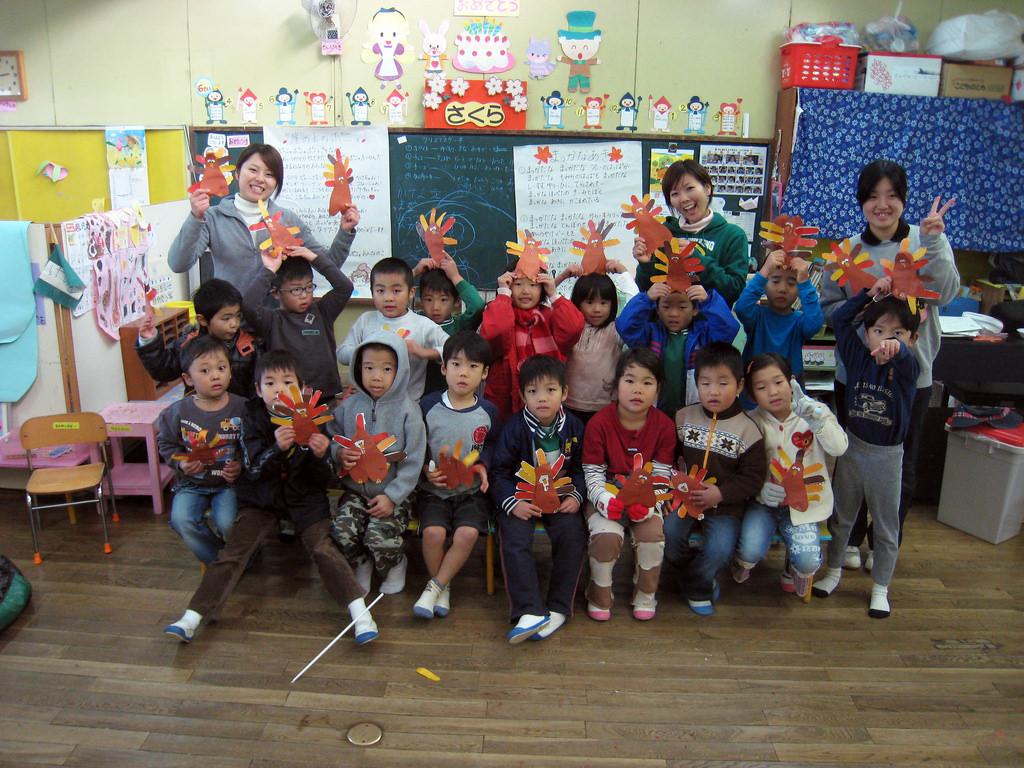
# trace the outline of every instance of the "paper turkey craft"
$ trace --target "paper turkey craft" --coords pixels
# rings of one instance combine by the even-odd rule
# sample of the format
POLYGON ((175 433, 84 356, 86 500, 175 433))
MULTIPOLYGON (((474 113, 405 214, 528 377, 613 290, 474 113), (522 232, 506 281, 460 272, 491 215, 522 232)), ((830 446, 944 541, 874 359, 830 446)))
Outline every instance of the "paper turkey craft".
POLYGON ((278 211, 271 215, 264 201, 260 200, 258 204, 261 220, 249 226, 250 231, 267 230, 270 236, 262 242, 259 247, 261 251, 271 250, 271 255, 278 259, 287 257, 287 248, 303 245, 303 239, 294 236, 301 230, 298 226, 286 227, 281 223, 282 211, 278 211))
POLYGON ((228 444, 223 444, 220 435, 216 434, 210 439, 207 430, 203 429, 198 432, 187 431, 183 434, 187 447, 187 452, 172 454, 171 458, 180 463, 193 461, 198 462, 205 467, 212 465, 223 459, 229 448, 228 444))
MULTIPOLYGON (((668 253, 661 249, 654 251, 654 264, 655 274, 651 279, 652 283, 665 282, 671 292, 685 293, 693 284, 698 283, 697 273, 704 271, 704 266, 698 257, 691 255, 700 246, 694 241, 689 241, 676 238, 671 238, 669 242, 670 246, 668 253)), ((704 249, 699 249, 702 254, 704 249)))
POLYGON ((344 447, 357 450, 361 454, 360 458, 352 468, 347 471, 343 469, 339 472, 339 477, 347 476, 357 483, 382 482, 387 476, 389 464, 402 461, 406 455, 403 451, 387 452, 397 442, 397 438, 383 433, 371 434, 366 430, 365 414, 359 412, 356 416, 356 433, 351 437, 335 435, 333 440, 344 447))
POLYGON ((583 274, 605 274, 607 270, 607 259, 605 255, 605 248, 615 246, 621 242, 617 239, 606 239, 614 225, 610 223, 606 224, 604 218, 597 224, 591 219, 579 230, 584 240, 574 240, 570 252, 582 258, 581 264, 583 274))
MULTIPOLYGON (((823 469, 823 465, 818 463, 805 468, 802 463, 806 451, 813 443, 814 437, 812 432, 807 431, 792 435, 792 442, 798 448, 795 459, 787 467, 775 457, 771 463, 771 473, 775 481, 783 487, 786 493, 784 501, 785 505, 802 512, 808 509, 810 501, 819 501, 825 478, 822 474, 807 475, 823 469)), ((781 447, 778 453, 783 461, 790 462, 788 455, 781 447)))
POLYGON ((865 289, 870 290, 878 279, 865 270, 875 264, 866 253, 861 253, 861 244, 859 243, 851 249, 850 239, 844 239, 838 246, 835 242, 831 244, 831 253, 824 253, 823 257, 827 263, 827 268, 833 270, 830 278, 842 287, 849 285, 851 290, 855 293, 865 289))
POLYGON ((452 216, 445 219, 446 213, 442 212, 438 217, 436 209, 431 209, 429 220, 421 213, 415 228, 428 250, 428 254, 436 264, 440 264, 446 255, 445 246, 458 244, 458 240, 446 235, 454 225, 456 219, 452 216))
POLYGON ((665 216, 661 215, 662 207, 656 207, 651 195, 647 193, 641 201, 636 195, 632 195, 629 202, 620 205, 623 211, 622 218, 631 220, 626 224, 627 230, 633 230, 644 242, 648 253, 652 254, 668 242, 672 237, 670 230, 664 225, 665 216))
POLYGON ((202 174, 200 180, 188 188, 188 192, 191 193, 197 190, 202 190, 213 196, 223 197, 229 194, 228 180, 225 174, 235 169, 227 155, 218 156, 215 150, 208 148, 202 157, 196 154, 195 158, 199 165, 194 167, 195 171, 202 174))
POLYGON ((518 258, 514 272, 535 282, 540 272, 547 271, 548 257, 552 250, 542 247, 542 242, 528 230, 517 230, 518 238, 517 242, 506 241, 507 253, 518 258))
MULTIPOLYGON (((671 496, 665 478, 654 475, 652 462, 645 462, 641 453, 635 453, 633 457, 633 468, 628 476, 615 475, 616 484, 606 483, 604 487, 620 501, 625 509, 637 506, 644 507, 644 515, 659 502, 669 500, 671 496)), ((608 511, 608 519, 620 519, 621 513, 608 511)))
POLYGON ((917 312, 918 299, 938 299, 940 294, 925 287, 924 283, 932 281, 930 277, 920 275, 920 271, 929 263, 928 259, 923 258, 927 250, 924 246, 911 253, 908 237, 901 241, 900 250, 897 254, 894 261, 880 260, 886 274, 892 281, 892 293, 901 298, 905 297, 912 312, 917 312))
POLYGON ((781 215, 769 222, 762 222, 761 226, 760 237, 764 240, 778 245, 785 254, 785 263, 788 268, 792 256, 807 252, 814 247, 816 240, 810 236, 819 234, 819 227, 805 226, 801 216, 793 216, 781 215))
POLYGON ((689 516, 699 520, 704 518, 703 512, 705 508, 694 501, 691 494, 696 491, 706 490, 709 485, 718 483, 715 477, 708 477, 708 470, 704 468, 698 468, 694 463, 687 474, 681 470, 674 470, 670 478, 671 490, 671 505, 680 517, 689 516))
POLYGON ((278 397, 280 404, 276 404, 272 409, 274 414, 271 418, 271 422, 280 426, 291 426, 294 430, 296 444, 304 446, 308 444, 310 437, 318 431, 318 426, 327 422, 333 418, 326 405, 317 405, 322 393, 318 390, 313 392, 308 401, 304 400, 302 392, 293 383, 290 387, 288 395, 282 393, 278 397))
POLYGON ((572 493, 575 489, 570 477, 560 476, 565 467, 566 456, 562 453, 553 464, 549 464, 544 451, 539 449, 536 452, 536 465, 532 466, 523 460, 516 476, 521 481, 516 484, 515 499, 531 503, 543 513, 548 514, 556 512, 560 506, 561 498, 572 493))
POLYGON ((473 486, 477 473, 475 466, 476 462, 479 457, 479 451, 472 450, 464 456, 461 455, 462 441, 455 442, 454 451, 451 451, 449 446, 443 446, 437 458, 435 468, 444 475, 445 479, 444 483, 445 487, 452 490, 462 487, 468 488, 473 486))
POLYGON ((353 172, 349 163, 349 157, 341 155, 340 149, 336 149, 334 155, 328 154, 328 162, 323 173, 325 180, 325 186, 332 189, 329 201, 329 215, 333 216, 339 213, 344 214, 353 204, 351 193, 351 183, 353 179, 353 172))

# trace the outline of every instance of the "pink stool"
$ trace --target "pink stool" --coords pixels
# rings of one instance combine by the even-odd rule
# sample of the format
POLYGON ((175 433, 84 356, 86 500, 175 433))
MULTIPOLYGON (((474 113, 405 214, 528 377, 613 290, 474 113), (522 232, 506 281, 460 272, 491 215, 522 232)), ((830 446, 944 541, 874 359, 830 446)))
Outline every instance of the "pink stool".
POLYGON ((155 514, 164 514, 163 490, 174 477, 173 469, 161 463, 156 441, 157 423, 160 413, 170 405, 170 401, 133 401, 108 405, 99 412, 107 423, 107 431, 111 440, 113 463, 111 475, 115 495, 151 495, 155 514), (147 463, 125 463, 121 438, 141 437, 146 441, 147 463))

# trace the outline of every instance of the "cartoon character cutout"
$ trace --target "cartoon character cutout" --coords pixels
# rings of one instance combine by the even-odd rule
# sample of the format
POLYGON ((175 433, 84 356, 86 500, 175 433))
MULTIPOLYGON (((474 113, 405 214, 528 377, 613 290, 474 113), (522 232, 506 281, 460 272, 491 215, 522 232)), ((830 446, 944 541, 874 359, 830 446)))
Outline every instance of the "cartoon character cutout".
POLYGON ((407 117, 408 101, 409 93, 404 93, 395 88, 388 95, 381 110, 386 113, 388 125, 400 125, 404 123, 407 117))
POLYGON ((227 124, 225 113, 225 105, 228 102, 219 88, 213 87, 204 95, 204 103, 207 114, 206 125, 217 124, 227 124))
POLYGON ((685 131, 688 134, 704 134, 706 120, 709 109, 710 103, 706 101, 702 101, 699 96, 693 95, 686 106, 687 125, 685 131))
POLYGON ((408 21, 402 12, 393 7, 377 9, 368 26, 367 37, 361 59, 366 63, 375 63, 374 76, 382 81, 381 88, 385 88, 385 84, 400 80, 404 72, 402 62, 411 58, 406 46, 410 31, 408 21))
POLYGON ((441 21, 437 32, 432 32, 426 21, 421 19, 418 24, 423 35, 422 55, 418 58, 424 62, 424 73, 427 78, 434 74, 441 74, 444 70, 444 63, 449 58, 445 52, 447 47, 446 34, 449 28, 449 23, 447 19, 441 21))
POLYGON ((669 480, 671 488, 671 507, 676 510, 679 517, 689 516, 699 520, 703 519, 704 507, 698 504, 692 497, 693 492, 705 490, 712 484, 717 484, 716 478, 708 476, 708 470, 704 468, 698 468, 694 463, 688 473, 681 470, 674 470, 669 480))
POLYGON ((824 487, 825 476, 821 474, 809 474, 823 470, 823 464, 817 463, 805 468, 803 464, 803 458, 808 448, 813 444, 814 438, 813 432, 807 431, 795 434, 790 438, 797 449, 796 457, 787 467, 781 461, 790 462, 789 456, 781 447, 778 452, 778 458, 774 458, 771 463, 772 480, 783 487, 786 493, 783 504, 801 512, 806 512, 811 501, 820 501, 820 493, 824 487))
POLYGON ((627 230, 631 230, 644 241, 648 253, 652 254, 672 239, 672 233, 664 224, 666 217, 661 214, 662 210, 661 206, 656 207, 651 195, 647 193, 642 200, 633 194, 628 202, 620 205, 623 211, 622 218, 631 220, 626 224, 627 230))
POLYGON ((604 94, 603 97, 594 95, 584 97, 584 105, 577 110, 577 115, 582 115, 584 118, 584 129, 602 129, 601 123, 602 115, 606 108, 606 103, 609 98, 609 94, 604 94))
POLYGON ((831 253, 821 254, 826 261, 826 268, 832 270, 831 279, 843 287, 849 286, 851 292, 857 293, 863 290, 870 290, 878 279, 866 270, 874 264, 867 253, 861 253, 861 244, 859 243, 851 249, 850 239, 845 239, 839 244, 831 243, 831 253))
POLYGON ((676 116, 672 109, 671 103, 665 96, 659 97, 656 101, 649 95, 649 111, 652 121, 652 130, 659 132, 670 132, 670 123, 676 116))
POLYGON ((532 466, 523 460, 515 476, 520 479, 516 486, 515 498, 532 504, 545 514, 557 512, 562 498, 571 494, 575 489, 570 478, 561 476, 565 468, 566 456, 561 453, 553 464, 549 464, 545 452, 539 448, 536 452, 536 464, 532 466))
POLYGON ((428 250, 428 254, 436 264, 440 265, 446 255, 445 246, 458 244, 458 240, 447 235, 454 225, 455 221, 454 217, 445 218, 447 213, 443 212, 438 216, 436 209, 431 209, 429 220, 422 214, 416 224, 416 229, 428 250))
POLYGON ((788 269, 792 257, 807 252, 814 247, 816 241, 812 236, 818 234, 820 228, 804 225, 801 216, 793 216, 781 215, 770 221, 763 221, 761 225, 760 237, 765 240, 767 245, 774 244, 785 252, 785 264, 788 269))
POLYGON ((370 108, 375 104, 374 100, 371 100, 364 88, 360 86, 354 92, 346 93, 352 115, 351 125, 370 125, 370 108))
POLYGON ((924 246, 910 253, 910 239, 906 238, 901 241, 900 250, 893 261, 883 260, 881 262, 887 276, 891 278, 892 295, 906 299, 912 312, 917 313, 919 300, 938 299, 941 294, 925 287, 925 282, 931 282, 931 277, 921 275, 920 272, 930 261, 923 256, 928 251, 924 246))
POLYGON ((349 476, 354 482, 362 484, 369 482, 380 483, 386 479, 390 463, 402 462, 407 455, 402 451, 388 451, 398 442, 396 437, 383 433, 371 434, 367 431, 365 414, 359 412, 356 416, 356 431, 351 437, 336 435, 332 439, 341 446, 359 451, 361 455, 356 464, 348 470, 343 469, 339 470, 339 477, 349 476))
POLYGON ((612 108, 617 112, 619 117, 619 123, 615 130, 628 130, 635 133, 638 129, 638 117, 639 107, 642 97, 634 97, 630 92, 626 92, 621 96, 617 105, 612 108))
POLYGON ((507 253, 518 258, 515 269, 514 274, 523 276, 535 282, 540 272, 547 270, 548 260, 551 250, 543 247, 541 241, 528 230, 517 230, 518 242, 506 241, 507 253))
POLYGON ((715 117, 720 123, 720 128, 717 135, 722 136, 738 136, 742 112, 742 98, 738 98, 735 102, 724 102, 720 104, 719 110, 715 117))
POLYGON ((229 194, 230 174, 235 168, 225 150, 218 148, 208 147, 202 156, 196 155, 195 159, 200 165, 194 166, 194 170, 202 175, 200 180, 188 188, 189 193, 202 189, 212 196, 224 197, 229 194))
POLYGON ((353 172, 350 166, 349 157, 341 155, 340 149, 336 149, 334 155, 328 154, 328 162, 323 174, 325 178, 325 186, 332 189, 329 204, 329 216, 343 214, 353 206, 351 191, 351 184, 353 177, 353 172))
POLYGON ((558 58, 556 62, 569 64, 568 94, 578 91, 584 95, 591 91, 591 68, 601 62, 596 56, 601 42, 601 30, 593 28, 597 12, 586 10, 576 10, 566 13, 568 29, 558 30, 558 39, 563 55, 558 58))
MULTIPOLYGON (((669 242, 670 248, 667 254, 661 249, 654 251, 654 268, 656 273, 651 279, 652 283, 664 282, 671 292, 685 293, 692 285, 699 282, 698 273, 704 271, 705 268, 699 257, 691 255, 699 248, 697 241, 684 240, 680 238, 673 238, 669 242)), ((699 249, 702 254, 704 249, 699 249)))
POLYGON ((271 102, 276 106, 278 113, 278 118, 276 122, 279 125, 296 125, 295 112, 295 97, 300 93, 298 89, 291 91, 286 87, 281 87, 276 95, 271 98, 271 102))
POLYGON ((652 462, 644 462, 643 454, 633 453, 633 465, 629 476, 615 474, 615 483, 605 483, 604 488, 615 496, 616 504, 608 506, 607 517, 612 520, 621 519, 621 511, 625 511, 631 521, 639 522, 656 513, 655 509, 658 504, 671 498, 665 478, 654 475, 652 462))
POLYGON ((295 443, 301 446, 308 446, 310 437, 319 431, 319 426, 334 419, 328 407, 318 403, 322 394, 319 390, 313 391, 308 400, 304 399, 303 394, 296 385, 291 384, 288 394, 281 393, 272 408, 271 422, 279 426, 290 426, 294 429, 295 443))
POLYGON ((298 226, 286 227, 281 223, 283 212, 278 211, 271 215, 264 201, 260 199, 258 203, 261 219, 248 227, 252 231, 267 230, 269 237, 259 244, 260 251, 270 251, 270 255, 275 258, 285 258, 289 248, 303 245, 303 239, 294 236, 301 230, 298 226))
POLYGON ((330 106, 332 99, 324 92, 311 92, 305 91, 303 94, 309 115, 310 125, 328 125, 327 110, 330 106))
POLYGON ((554 90, 550 95, 539 97, 544 109, 545 121, 544 128, 555 128, 560 129, 564 128, 563 115, 564 108, 566 103, 559 90, 554 90))
POLYGON ((258 98, 252 90, 248 88, 243 89, 239 88, 238 104, 242 117, 243 124, 254 124, 259 122, 257 112, 262 106, 259 102, 258 98))
POLYGON ((584 240, 574 240, 569 252, 581 257, 582 274, 605 274, 607 270, 607 260, 604 249, 620 244, 619 239, 606 239, 613 228, 613 223, 608 223, 603 219, 597 224, 591 219, 579 230, 584 240))
POLYGON ((556 68, 556 64, 550 60, 551 51, 549 41, 536 39, 531 37, 526 48, 526 59, 528 66, 528 76, 532 79, 542 79, 548 77, 556 68))

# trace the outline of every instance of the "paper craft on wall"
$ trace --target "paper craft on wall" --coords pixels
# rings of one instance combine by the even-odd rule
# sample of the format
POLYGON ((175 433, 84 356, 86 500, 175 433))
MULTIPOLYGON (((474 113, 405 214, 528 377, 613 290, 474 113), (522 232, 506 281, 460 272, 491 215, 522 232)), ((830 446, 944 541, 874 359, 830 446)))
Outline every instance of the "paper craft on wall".
POLYGON ((435 75, 427 80, 428 87, 423 96, 425 126, 429 128, 494 129, 518 130, 526 127, 526 111, 528 104, 526 93, 526 84, 516 79, 504 80, 493 76, 484 81, 476 80, 468 81, 460 77, 448 81, 441 75, 435 75))
POLYGON ((328 162, 323 174, 325 178, 325 186, 332 189, 328 210, 330 216, 344 213, 353 206, 351 191, 351 183, 353 179, 353 174, 348 157, 342 157, 340 149, 336 149, 334 155, 328 154, 328 162))
POLYGON ((229 194, 229 185, 232 177, 231 172, 236 168, 231 162, 226 149, 208 147, 202 156, 195 156, 198 165, 193 166, 193 170, 201 176, 199 181, 191 185, 188 189, 189 194, 200 189, 213 196, 223 197, 229 194))
POLYGON ((262 105, 254 92, 249 88, 238 88, 238 104, 242 119, 243 124, 259 124, 258 112, 262 105))
POLYGON ((212 87, 204 94, 204 103, 207 114, 206 124, 227 124, 225 107, 231 105, 231 99, 226 99, 218 87, 212 87))
POLYGON ((484 74, 496 74, 510 70, 515 65, 515 59, 511 51, 511 42, 504 32, 500 23, 492 19, 483 18, 467 21, 462 32, 458 33, 455 38, 455 54, 452 59, 452 65, 455 69, 469 73, 484 74))
POLYGON ((427 22, 422 19, 418 23, 423 36, 422 48, 423 54, 419 57, 424 63, 424 74, 428 77, 434 74, 443 74, 445 61, 449 58, 445 52, 447 48, 446 34, 449 28, 449 21, 445 19, 441 21, 437 32, 432 32, 427 22))
POLYGON ((140 127, 109 127, 104 130, 112 209, 130 207, 133 202, 148 204, 150 199, 145 128, 140 127))
POLYGON ((932 281, 932 277, 920 275, 921 270, 930 262, 924 256, 928 248, 922 247, 911 253, 909 237, 900 242, 900 250, 893 261, 880 260, 886 275, 891 278, 891 290, 893 295, 906 299, 912 312, 917 313, 919 300, 934 300, 940 298, 940 293, 926 288, 924 284, 932 281))
POLYGON ((607 259, 605 253, 605 248, 619 245, 620 240, 607 238, 613 227, 612 223, 607 224, 604 218, 597 224, 591 219, 579 230, 583 238, 583 241, 573 241, 570 252, 581 257, 581 263, 583 274, 605 274, 607 270, 607 259))
POLYGON ((627 92, 620 97, 617 105, 612 106, 612 110, 618 113, 619 123, 615 130, 628 130, 635 133, 638 129, 638 115, 639 107, 642 97, 634 97, 631 93, 627 92))
POLYGON ((333 420, 333 416, 326 405, 318 404, 322 394, 319 390, 313 391, 308 400, 304 399, 303 394, 296 385, 291 384, 288 394, 282 393, 278 395, 279 403, 275 403, 272 408, 271 422, 280 426, 291 426, 294 431, 295 443, 301 446, 307 446, 312 435, 319 432, 319 426, 333 420))
POLYGON ((354 92, 346 93, 346 95, 352 115, 351 125, 355 126, 360 125, 368 126, 371 124, 369 118, 370 112, 370 108, 375 105, 375 100, 370 99, 368 94, 363 87, 359 86, 354 92))
POLYGON ((442 446, 437 458, 436 464, 431 461, 432 467, 443 474, 445 487, 451 490, 459 488, 468 488, 473 486, 479 470, 475 465, 479 457, 479 451, 472 450, 464 456, 461 455, 462 440, 455 443, 454 452, 448 445, 442 446))
POLYGON ((346 448, 357 450, 362 455, 353 467, 348 470, 343 469, 339 470, 339 477, 350 477, 354 482, 364 484, 368 482, 380 483, 386 479, 390 464, 399 462, 405 459, 406 455, 403 451, 388 451, 398 442, 397 438, 386 433, 370 434, 366 428, 365 414, 359 412, 356 416, 356 433, 350 437, 337 435, 332 438, 335 442, 346 448))
POLYGON ((52 161, 45 161, 39 165, 35 175, 41 175, 45 178, 50 179, 54 184, 67 178, 69 171, 67 168, 52 161))
POLYGON ((606 108, 606 103, 609 98, 608 93, 601 96, 588 96, 584 98, 584 106, 577 109, 577 116, 584 116, 584 129, 602 129, 601 121, 602 115, 606 108))
POLYGON ((171 459, 180 463, 189 462, 198 462, 204 467, 208 467, 217 463, 223 459, 229 451, 231 446, 222 440, 220 434, 214 434, 211 438, 208 434, 208 430, 203 429, 198 432, 182 428, 181 434, 186 446, 187 451, 172 454, 171 459))
POLYGON ((601 30, 594 28, 597 13, 589 10, 574 10, 566 14, 568 28, 559 30, 557 38, 563 54, 557 61, 569 65, 569 75, 567 89, 568 93, 575 93, 578 89, 581 94, 588 94, 591 89, 592 67, 601 63, 596 56, 602 40, 601 30))
POLYGON ((738 136, 740 128, 742 116, 742 98, 738 98, 735 102, 724 102, 720 104, 719 110, 714 117, 720 124, 720 128, 717 135, 722 136, 738 136))
POLYGON ((514 274, 526 277, 531 281, 535 281, 540 273, 547 270, 548 257, 552 250, 543 247, 540 240, 533 235, 529 230, 517 230, 518 238, 517 242, 506 241, 508 254, 517 258, 514 274))
POLYGON ((766 247, 772 250, 772 244, 784 251, 785 255, 785 264, 788 268, 793 257, 802 254, 806 254, 815 246, 816 240, 812 236, 817 235, 820 230, 816 227, 804 225, 802 217, 781 215, 770 221, 762 221, 760 237, 766 241, 766 247))
POLYGON ((278 117, 276 123, 279 125, 295 125, 296 121, 295 117, 296 97, 299 93, 298 89, 290 90, 286 87, 280 87, 278 93, 269 100, 276 106, 278 113, 278 117))
MULTIPOLYGON (((653 462, 645 462, 642 454, 634 452, 632 469, 628 477, 617 473, 614 477, 615 483, 605 483, 604 488, 615 496, 626 512, 630 520, 637 521, 645 519, 656 505, 671 498, 666 479, 653 474, 653 462)), ((607 517, 612 520, 621 519, 621 512, 608 508, 607 517)))
POLYGON ((806 450, 813 444, 814 438, 813 432, 806 431, 801 433, 795 433, 791 439, 798 450, 795 458, 791 463, 786 450, 780 447, 777 458, 773 458, 771 464, 771 473, 774 481, 783 487, 785 491, 784 505, 802 512, 807 510, 811 501, 820 501, 820 493, 824 487, 825 475, 808 475, 824 468, 823 464, 817 463, 804 469, 803 460, 806 450), (788 466, 781 462, 788 462, 788 466))
POLYGON ((671 238, 669 242, 670 247, 667 254, 662 248, 654 251, 654 267, 656 274, 650 278, 652 283, 664 282, 671 292, 685 293, 691 286, 699 282, 698 273, 704 271, 704 266, 699 257, 692 255, 696 249, 702 256, 705 252, 696 241, 671 238))
POLYGON ((560 453, 554 464, 549 464, 544 451, 539 449, 536 452, 536 463, 533 467, 524 460, 515 476, 520 479, 516 486, 515 498, 532 504, 543 513, 548 514, 557 512, 563 498, 574 492, 575 488, 570 478, 562 476, 567 456, 560 453))
POLYGON ((671 103, 666 97, 662 96, 655 100, 650 94, 648 98, 650 116, 652 121, 652 130, 658 132, 671 132, 670 122, 675 119, 676 114, 672 109, 671 103))
POLYGON ((704 134, 707 115, 709 110, 710 103, 706 101, 702 101, 699 96, 693 95, 686 106, 687 126, 684 133, 691 134, 704 134))
POLYGON ((429 220, 421 213, 416 225, 416 230, 428 249, 428 254, 436 264, 441 264, 446 254, 445 246, 459 244, 457 239, 446 236, 455 223, 455 217, 450 217, 445 220, 446 213, 442 211, 439 217, 435 209, 431 209, 429 220))
POLYGON ((822 254, 826 262, 826 269, 832 269, 831 279, 843 287, 849 286, 852 292, 856 293, 862 290, 870 290, 878 279, 865 270, 875 264, 868 253, 861 253, 861 244, 859 243, 851 249, 850 239, 846 238, 838 245, 834 242, 830 244, 831 252, 822 254))
POLYGON ((699 520, 704 518, 704 507, 698 504, 692 497, 693 492, 707 490, 709 485, 718 483, 715 477, 708 477, 708 470, 704 468, 698 468, 694 463, 687 474, 681 470, 674 470, 669 480, 671 487, 671 507, 676 510, 679 517, 689 516, 699 520))
POLYGON ((635 195, 631 196, 629 202, 621 204, 622 218, 629 220, 625 227, 643 240, 649 254, 653 253, 667 243, 672 238, 672 234, 664 223, 666 217, 661 214, 662 210, 661 206, 656 206, 650 194, 646 194, 642 200, 635 195))
POLYGON ((280 210, 271 215, 264 201, 259 199, 258 204, 261 220, 249 226, 251 231, 267 230, 269 236, 259 244, 259 250, 268 252, 274 258, 287 258, 287 249, 303 245, 303 240, 295 236, 300 230, 299 226, 286 227, 281 222, 283 214, 280 210))
POLYGON ((408 92, 402 92, 395 88, 388 95, 380 110, 387 115, 387 121, 388 125, 401 125, 406 121, 407 115, 408 92))
POLYGON ((526 48, 526 61, 528 65, 528 76, 532 79, 542 79, 548 77, 556 68, 556 64, 550 60, 551 53, 549 40, 536 39, 531 37, 526 48))
POLYGON ((386 84, 400 79, 405 71, 401 63, 411 58, 406 48, 410 31, 407 19, 401 11, 394 7, 382 8, 374 13, 368 25, 366 41, 363 45, 362 60, 366 63, 375 63, 374 76, 382 81, 381 88, 386 84))
POLYGON ((309 114, 310 125, 328 125, 327 111, 333 101, 333 97, 329 97, 325 92, 315 92, 303 91, 306 106, 309 114))
POLYGON ((545 120, 544 128, 555 128, 559 129, 564 128, 563 115, 564 107, 568 104, 557 89, 547 96, 541 96, 540 100, 543 105, 545 120))

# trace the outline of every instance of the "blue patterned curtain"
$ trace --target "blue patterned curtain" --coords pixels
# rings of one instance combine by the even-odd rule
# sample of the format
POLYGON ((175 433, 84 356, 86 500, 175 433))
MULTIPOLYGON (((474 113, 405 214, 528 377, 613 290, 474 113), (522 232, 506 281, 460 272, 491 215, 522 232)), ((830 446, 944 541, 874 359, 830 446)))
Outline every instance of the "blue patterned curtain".
POLYGON ((856 181, 862 167, 875 159, 892 159, 907 168, 910 189, 904 216, 916 225, 928 211, 935 196, 958 198, 945 218, 947 235, 954 248, 1007 253, 1024 250, 1024 104, 978 99, 916 97, 837 90, 801 89, 799 95, 801 112, 782 211, 791 215, 800 214, 808 224, 819 226, 823 237, 838 239, 860 233, 866 225, 856 198, 856 181))

